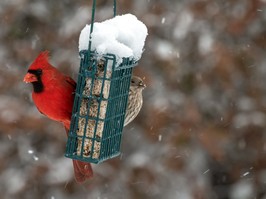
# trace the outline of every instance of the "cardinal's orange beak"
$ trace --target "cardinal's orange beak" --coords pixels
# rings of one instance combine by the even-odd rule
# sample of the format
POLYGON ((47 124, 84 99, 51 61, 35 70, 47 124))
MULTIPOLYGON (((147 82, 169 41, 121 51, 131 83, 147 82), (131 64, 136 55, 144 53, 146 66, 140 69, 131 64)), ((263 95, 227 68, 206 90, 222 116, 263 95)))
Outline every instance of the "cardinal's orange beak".
POLYGON ((23 81, 27 83, 31 83, 39 80, 37 78, 36 75, 29 73, 28 72, 25 76, 23 81))

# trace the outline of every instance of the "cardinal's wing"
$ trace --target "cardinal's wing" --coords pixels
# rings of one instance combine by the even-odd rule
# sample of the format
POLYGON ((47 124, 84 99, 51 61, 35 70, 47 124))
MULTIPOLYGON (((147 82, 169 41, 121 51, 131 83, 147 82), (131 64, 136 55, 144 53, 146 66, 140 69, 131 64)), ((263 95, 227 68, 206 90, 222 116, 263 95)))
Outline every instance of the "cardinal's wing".
POLYGON ((66 79, 65 79, 67 83, 71 85, 75 90, 76 88, 76 82, 70 77, 66 76, 66 79))

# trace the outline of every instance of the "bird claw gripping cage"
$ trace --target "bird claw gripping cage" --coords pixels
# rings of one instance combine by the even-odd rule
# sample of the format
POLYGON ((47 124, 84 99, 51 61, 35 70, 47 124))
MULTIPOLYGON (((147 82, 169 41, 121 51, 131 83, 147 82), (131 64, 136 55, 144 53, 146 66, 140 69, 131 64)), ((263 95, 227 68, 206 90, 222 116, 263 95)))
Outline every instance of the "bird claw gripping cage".
MULTIPOLYGON (((138 62, 128 58, 123 58, 122 63, 118 62, 115 54, 110 54, 100 55, 96 52, 91 50, 91 43, 94 39, 90 39, 88 49, 80 52, 80 66, 72 114, 71 123, 67 144, 65 156, 72 159, 80 160, 85 162, 98 163, 116 156, 120 155, 120 148, 125 115, 132 72, 132 69, 138 62)), ((94 0, 92 10, 92 19, 90 33, 92 33, 93 29, 95 5, 95 0, 94 0)), ((114 0, 114 17, 116 14, 116 1, 114 0)))

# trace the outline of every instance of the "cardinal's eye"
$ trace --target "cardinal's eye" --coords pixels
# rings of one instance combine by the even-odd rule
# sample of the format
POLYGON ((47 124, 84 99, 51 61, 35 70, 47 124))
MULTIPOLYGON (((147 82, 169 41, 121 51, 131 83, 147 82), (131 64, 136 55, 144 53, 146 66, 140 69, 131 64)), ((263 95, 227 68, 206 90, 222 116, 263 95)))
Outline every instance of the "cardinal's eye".
POLYGON ((135 81, 133 80, 131 80, 131 83, 135 83, 135 81))
POLYGON ((37 69, 36 71, 37 75, 41 75, 42 73, 42 69, 37 69))
POLYGON ((32 69, 28 70, 28 73, 33 74, 37 76, 40 76, 42 73, 42 69, 32 69))
POLYGON ((42 74, 42 69, 37 69, 36 71, 36 75, 39 76, 42 74))

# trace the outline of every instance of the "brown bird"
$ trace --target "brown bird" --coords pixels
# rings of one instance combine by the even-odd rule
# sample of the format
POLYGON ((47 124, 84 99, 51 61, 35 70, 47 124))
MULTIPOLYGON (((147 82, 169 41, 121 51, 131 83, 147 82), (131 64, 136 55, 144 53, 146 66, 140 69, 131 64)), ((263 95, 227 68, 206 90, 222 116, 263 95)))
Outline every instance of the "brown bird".
POLYGON ((146 86, 141 78, 136 76, 132 76, 131 80, 129 93, 127 107, 125 117, 124 126, 125 126, 131 122, 133 121, 140 111, 143 103, 143 99, 142 92, 143 90, 146 86))

